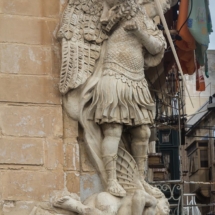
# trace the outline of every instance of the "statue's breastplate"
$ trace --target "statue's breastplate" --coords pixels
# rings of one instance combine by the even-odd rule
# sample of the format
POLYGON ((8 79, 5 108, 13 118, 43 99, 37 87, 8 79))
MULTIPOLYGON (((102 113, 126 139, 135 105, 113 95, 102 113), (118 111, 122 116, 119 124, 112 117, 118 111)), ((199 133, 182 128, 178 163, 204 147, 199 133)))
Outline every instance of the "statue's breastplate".
POLYGON ((135 35, 131 33, 124 30, 123 25, 122 26, 115 30, 111 36, 109 38, 107 46, 107 50, 106 55, 104 61, 104 69, 106 70, 110 70, 120 74, 121 75, 123 75, 132 80, 142 80, 144 77, 144 64, 143 49, 142 45, 138 40, 135 35))

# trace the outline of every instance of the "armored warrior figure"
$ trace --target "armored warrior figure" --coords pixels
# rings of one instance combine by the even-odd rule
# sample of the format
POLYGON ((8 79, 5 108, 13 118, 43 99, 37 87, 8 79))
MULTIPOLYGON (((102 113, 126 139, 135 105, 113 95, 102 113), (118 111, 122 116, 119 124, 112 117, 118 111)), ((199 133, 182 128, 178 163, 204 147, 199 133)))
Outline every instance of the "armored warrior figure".
POLYGON ((118 148, 123 129, 126 127, 131 136, 131 144, 132 154, 139 168, 142 183, 145 183, 143 174, 144 170, 144 165, 147 155, 148 142, 150 135, 150 130, 149 126, 153 123, 153 112, 154 103, 149 91, 144 75, 144 58, 145 52, 156 55, 164 50, 165 44, 165 40, 162 34, 146 13, 134 0, 127 0, 119 2, 112 0, 105 0, 103 11, 101 18, 101 22, 105 25, 105 30, 109 32, 109 38, 108 38, 102 71, 102 76, 94 90, 92 103, 89 109, 89 117, 101 126, 104 137, 102 144, 102 153, 104 165, 107 172, 108 182, 107 191, 113 195, 118 196, 125 196, 126 192, 117 181, 116 174, 116 160, 118 148))

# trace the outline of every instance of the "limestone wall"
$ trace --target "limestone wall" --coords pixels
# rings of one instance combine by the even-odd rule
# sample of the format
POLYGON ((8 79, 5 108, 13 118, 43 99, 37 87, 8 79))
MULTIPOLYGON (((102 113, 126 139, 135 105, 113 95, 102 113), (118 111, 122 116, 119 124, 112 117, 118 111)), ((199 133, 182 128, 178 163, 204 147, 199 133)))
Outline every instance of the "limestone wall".
POLYGON ((59 72, 60 60, 60 44, 55 38, 55 34, 58 28, 59 18, 67 0, 0 0, 0 115, 0 215, 29 215, 34 205, 38 202, 48 202, 52 192, 67 189, 72 192, 79 192, 79 154, 77 142, 77 123, 70 120, 63 116, 61 96, 58 91, 59 72), (63 132, 63 124, 66 126, 63 132))

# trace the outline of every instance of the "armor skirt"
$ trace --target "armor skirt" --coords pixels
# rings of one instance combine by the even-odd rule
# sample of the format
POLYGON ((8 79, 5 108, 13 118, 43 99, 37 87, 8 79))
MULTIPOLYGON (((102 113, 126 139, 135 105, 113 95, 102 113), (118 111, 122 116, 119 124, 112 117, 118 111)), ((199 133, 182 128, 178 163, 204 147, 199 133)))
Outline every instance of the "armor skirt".
POLYGON ((152 112, 154 109, 154 102, 151 96, 149 91, 147 82, 144 77, 141 81, 133 81, 126 77, 118 73, 111 71, 105 71, 103 75, 97 84, 94 90, 93 95, 92 102, 89 108, 89 120, 94 120, 97 124, 108 123, 118 123, 132 126, 146 124, 153 124, 153 119, 152 112))

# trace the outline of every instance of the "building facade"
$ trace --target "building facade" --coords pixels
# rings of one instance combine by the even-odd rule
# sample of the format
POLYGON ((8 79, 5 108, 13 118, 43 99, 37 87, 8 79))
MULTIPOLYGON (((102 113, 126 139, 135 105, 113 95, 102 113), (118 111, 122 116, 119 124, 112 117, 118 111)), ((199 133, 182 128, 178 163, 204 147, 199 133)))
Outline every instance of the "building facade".
POLYGON ((187 122, 186 143, 183 147, 184 151, 182 161, 183 165, 184 181, 189 182, 185 187, 185 193, 194 193, 196 196, 196 202, 199 204, 209 204, 209 207, 204 206, 200 207, 202 214, 211 214, 208 212, 215 212, 214 206, 212 205, 215 201, 215 194, 214 190, 215 188, 214 184, 215 178, 215 141, 215 110, 214 108, 215 104, 213 100, 212 103, 206 102, 187 122))

